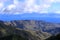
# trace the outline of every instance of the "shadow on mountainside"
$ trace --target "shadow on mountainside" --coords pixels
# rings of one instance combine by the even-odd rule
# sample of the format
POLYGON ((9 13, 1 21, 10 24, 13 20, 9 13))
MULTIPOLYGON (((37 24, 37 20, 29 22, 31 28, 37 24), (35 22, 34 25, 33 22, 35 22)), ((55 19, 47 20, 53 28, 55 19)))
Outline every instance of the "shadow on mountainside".
POLYGON ((60 34, 55 35, 57 36, 52 36, 46 39, 47 40, 60 40, 60 34))
POLYGON ((11 36, 7 36, 0 38, 0 40, 26 40, 28 39, 21 37, 23 36, 15 35, 9 35, 11 36))

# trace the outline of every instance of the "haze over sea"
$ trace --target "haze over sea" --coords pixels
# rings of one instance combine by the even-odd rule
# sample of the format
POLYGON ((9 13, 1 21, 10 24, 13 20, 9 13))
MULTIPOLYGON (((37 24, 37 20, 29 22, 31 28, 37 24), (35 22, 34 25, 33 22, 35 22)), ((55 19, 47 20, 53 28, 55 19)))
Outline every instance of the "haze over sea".
POLYGON ((15 15, 11 15, 3 14, 5 15, 0 15, 0 20, 6 21, 17 20, 40 20, 48 22, 60 23, 60 15, 54 14, 46 14, 48 15, 44 14, 40 14, 34 13, 30 14, 26 13, 26 14, 15 15))

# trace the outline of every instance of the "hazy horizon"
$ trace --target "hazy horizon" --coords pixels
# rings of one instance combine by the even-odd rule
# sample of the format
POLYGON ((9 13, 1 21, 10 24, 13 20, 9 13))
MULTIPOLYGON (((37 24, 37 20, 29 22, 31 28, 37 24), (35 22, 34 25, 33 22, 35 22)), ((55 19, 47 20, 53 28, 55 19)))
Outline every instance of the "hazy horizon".
POLYGON ((0 0, 0 20, 8 21, 11 20, 42 20, 50 22, 55 22, 60 23, 60 0, 0 0))

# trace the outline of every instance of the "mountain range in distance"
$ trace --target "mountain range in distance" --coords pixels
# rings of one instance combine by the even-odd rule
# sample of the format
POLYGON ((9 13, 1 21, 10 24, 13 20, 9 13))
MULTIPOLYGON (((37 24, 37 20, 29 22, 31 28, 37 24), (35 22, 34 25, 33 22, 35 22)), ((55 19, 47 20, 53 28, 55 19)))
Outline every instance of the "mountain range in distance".
POLYGON ((52 36, 57 36, 55 35, 60 34, 60 24, 59 23, 55 23, 47 22, 41 20, 37 21, 39 20, 19 20, 5 21, 1 21, 0 19, 0 39, 2 40, 15 40, 16 37, 16 40, 45 40, 52 36), (9 38, 10 38, 11 39, 9 39, 9 38))
POLYGON ((31 30, 40 30, 53 33, 60 32, 60 23, 55 23, 47 22, 40 20, 41 21, 37 20, 14 20, 12 21, 6 21, 3 23, 8 24, 14 26, 16 26, 18 28, 31 30), (53 30, 53 31, 52 32, 52 30, 53 30))

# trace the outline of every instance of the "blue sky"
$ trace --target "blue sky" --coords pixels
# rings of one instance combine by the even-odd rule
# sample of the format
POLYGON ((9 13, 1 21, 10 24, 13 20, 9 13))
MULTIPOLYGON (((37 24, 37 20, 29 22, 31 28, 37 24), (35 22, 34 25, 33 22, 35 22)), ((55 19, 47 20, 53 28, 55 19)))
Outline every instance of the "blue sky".
POLYGON ((4 14, 5 11, 5 14, 13 14, 11 13, 16 14, 31 13, 36 12, 37 13, 41 13, 39 14, 43 13, 41 14, 46 13, 54 13, 59 14, 60 12, 60 0, 0 0, 0 14, 4 14), (9 13, 6 13, 7 12, 9 13))
POLYGON ((21 21, 23 17, 24 18, 26 18, 30 20, 29 17, 33 17, 31 18, 32 20, 34 16, 35 19, 39 18, 37 19, 41 18, 42 19, 43 17, 43 20, 51 21, 53 20, 55 23, 56 20, 60 20, 60 0, 0 0, 0 20, 7 20, 16 19, 14 20, 21 19, 21 21), (25 15, 26 14, 28 15, 25 15), (47 19, 48 19, 49 20, 47 20, 47 19), (21 18, 21 17, 22 17, 22 18, 21 18))

